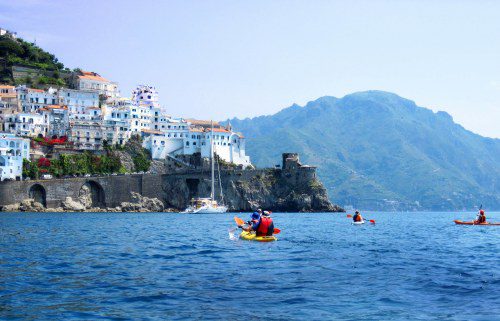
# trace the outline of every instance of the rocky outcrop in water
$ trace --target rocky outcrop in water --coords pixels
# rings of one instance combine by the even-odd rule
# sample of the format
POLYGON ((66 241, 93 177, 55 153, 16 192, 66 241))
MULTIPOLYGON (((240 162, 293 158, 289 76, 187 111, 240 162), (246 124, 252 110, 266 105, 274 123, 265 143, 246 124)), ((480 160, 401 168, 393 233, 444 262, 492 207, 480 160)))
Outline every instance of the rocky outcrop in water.
POLYGON ((165 208, 163 202, 156 198, 150 198, 142 196, 138 193, 132 192, 132 202, 121 202, 121 208, 123 212, 163 212, 165 208))
MULTIPOLYGON (((92 207, 92 201, 89 194, 84 191, 77 200, 67 196, 59 208, 46 208, 40 203, 36 202, 32 199, 26 199, 19 203, 3 206, 0 211, 7 212, 162 212, 166 210, 161 200, 154 198, 145 197, 133 191, 131 196, 132 202, 122 202, 120 206, 109 208, 92 207)), ((172 208, 165 211, 171 212, 172 208)))
MULTIPOLYGON (((290 153, 283 155, 283 164, 282 169, 248 170, 226 170, 221 172, 221 180, 225 205, 227 205, 230 211, 250 211, 260 208, 283 212, 344 212, 342 208, 329 202, 326 190, 316 176, 316 168, 300 164, 297 154, 290 153)), ((210 181, 208 177, 203 179, 189 179, 179 176, 178 178, 172 177, 165 177, 162 188, 165 196, 164 200, 167 205, 179 209, 184 209, 192 197, 208 197, 210 193, 210 181)), ((219 201, 220 190, 219 184, 217 184, 215 193, 219 201)))

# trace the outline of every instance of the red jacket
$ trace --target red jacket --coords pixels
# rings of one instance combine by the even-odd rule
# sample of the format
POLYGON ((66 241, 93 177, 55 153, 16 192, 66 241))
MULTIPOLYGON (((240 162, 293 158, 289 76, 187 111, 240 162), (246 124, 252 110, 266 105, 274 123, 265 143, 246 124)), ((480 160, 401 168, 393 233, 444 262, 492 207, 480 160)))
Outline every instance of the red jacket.
POLYGON ((272 235, 274 231, 274 225, 271 217, 262 216, 256 232, 257 237, 258 236, 272 236, 272 235))

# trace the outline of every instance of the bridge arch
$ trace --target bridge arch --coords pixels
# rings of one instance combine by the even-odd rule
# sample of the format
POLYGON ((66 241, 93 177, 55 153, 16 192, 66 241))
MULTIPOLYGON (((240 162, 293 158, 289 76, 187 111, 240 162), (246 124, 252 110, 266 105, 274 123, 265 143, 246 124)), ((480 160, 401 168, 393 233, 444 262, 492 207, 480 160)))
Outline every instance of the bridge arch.
POLYGON ((80 190, 79 194, 80 198, 86 199, 89 204, 93 207, 104 207, 106 206, 104 189, 102 187, 99 183, 93 180, 89 180, 83 184, 80 190))
POLYGON ((35 184, 30 187, 29 192, 29 197, 35 201, 36 202, 40 203, 45 207, 47 206, 46 199, 46 191, 44 187, 39 184, 35 184))

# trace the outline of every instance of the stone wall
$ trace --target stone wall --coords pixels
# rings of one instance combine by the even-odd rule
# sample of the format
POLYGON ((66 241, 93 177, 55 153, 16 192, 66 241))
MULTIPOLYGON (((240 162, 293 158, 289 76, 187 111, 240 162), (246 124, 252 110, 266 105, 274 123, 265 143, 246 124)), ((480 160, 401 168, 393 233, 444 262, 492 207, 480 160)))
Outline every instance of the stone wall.
MULTIPOLYGON (((67 196, 76 199, 84 193, 90 192, 93 207, 108 208, 117 207, 123 202, 132 202, 132 191, 148 198, 156 198, 162 201, 166 207, 184 210, 193 197, 210 197, 210 172, 206 170, 187 170, 182 172, 162 175, 146 174, 44 180, 0 182, 0 207, 20 202, 29 198, 49 208, 59 208, 67 196)), ((326 211, 342 211, 328 200, 326 190, 316 177, 316 169, 312 167, 301 165, 296 157, 294 162, 289 159, 285 169, 271 169, 249 170, 231 169, 221 170, 221 179, 225 204, 233 211, 249 211, 260 207, 276 211, 295 211, 299 212, 326 211)), ((220 192, 219 183, 217 180, 215 195, 219 198, 220 192)))

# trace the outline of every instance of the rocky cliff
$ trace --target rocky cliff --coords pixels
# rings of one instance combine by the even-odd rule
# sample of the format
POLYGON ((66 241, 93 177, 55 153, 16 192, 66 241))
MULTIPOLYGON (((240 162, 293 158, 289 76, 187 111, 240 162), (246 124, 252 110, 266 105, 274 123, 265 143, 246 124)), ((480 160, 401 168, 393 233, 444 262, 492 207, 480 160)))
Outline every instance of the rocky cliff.
MULTIPOLYGON (((224 170, 221 174, 221 185, 217 181, 215 195, 228 206, 230 211, 250 211, 259 208, 282 212, 340 212, 344 210, 329 201, 326 190, 316 176, 316 168, 300 164, 297 154, 284 154, 283 168, 256 170, 224 170), (222 186, 222 198, 221 193, 220 186, 222 186)), ((208 175, 202 179, 183 176, 173 176, 165 177, 162 187, 165 197, 165 203, 170 207, 184 209, 191 199, 195 197, 208 197, 210 193, 210 181, 208 175)))

